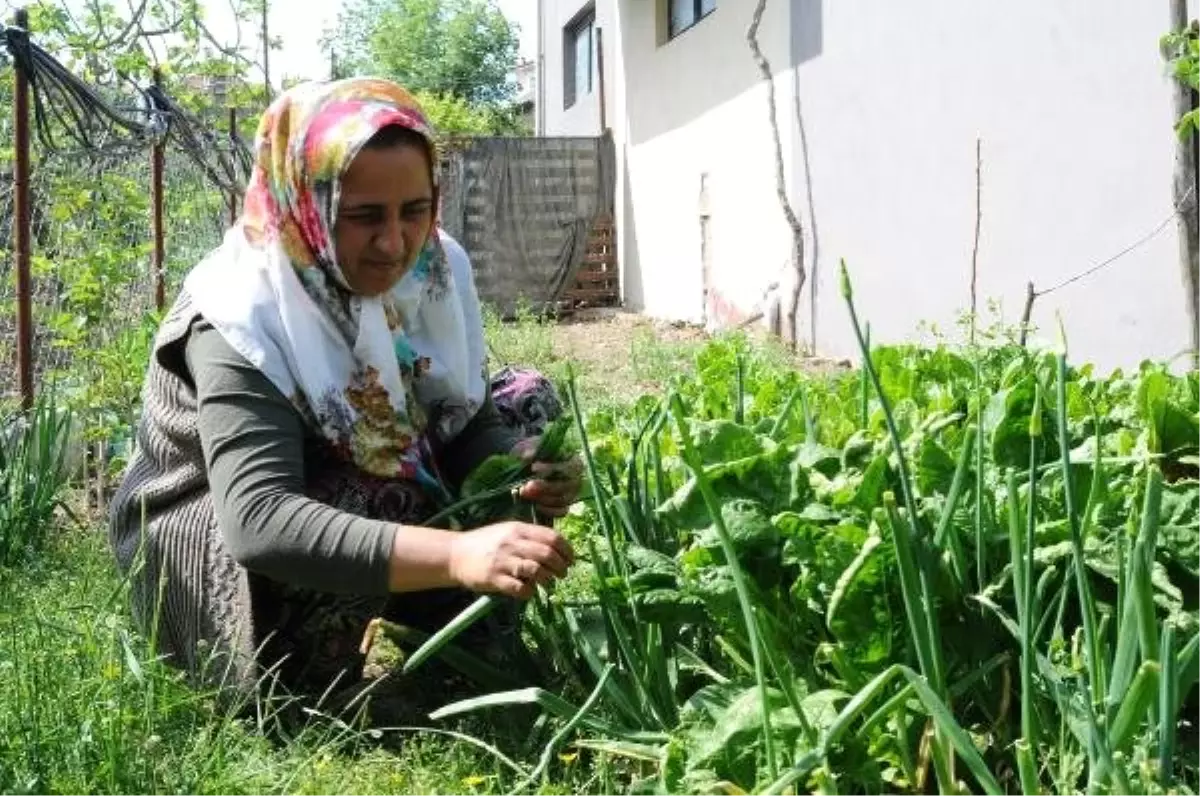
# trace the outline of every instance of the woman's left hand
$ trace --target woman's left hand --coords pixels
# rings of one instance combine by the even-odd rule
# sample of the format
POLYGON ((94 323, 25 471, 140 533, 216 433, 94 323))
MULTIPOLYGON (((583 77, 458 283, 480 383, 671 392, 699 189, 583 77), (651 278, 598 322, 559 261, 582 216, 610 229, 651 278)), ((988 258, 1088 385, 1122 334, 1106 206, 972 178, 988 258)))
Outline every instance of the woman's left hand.
MULTIPOLYGON (((560 517, 566 515, 570 506, 577 500, 581 489, 583 466, 577 455, 569 459, 558 462, 532 461, 531 470, 536 477, 524 484, 518 491, 518 497, 533 504, 540 514, 550 517, 560 517)), ((535 437, 522 440, 512 448, 512 453, 528 461, 532 459, 540 438, 535 437)))

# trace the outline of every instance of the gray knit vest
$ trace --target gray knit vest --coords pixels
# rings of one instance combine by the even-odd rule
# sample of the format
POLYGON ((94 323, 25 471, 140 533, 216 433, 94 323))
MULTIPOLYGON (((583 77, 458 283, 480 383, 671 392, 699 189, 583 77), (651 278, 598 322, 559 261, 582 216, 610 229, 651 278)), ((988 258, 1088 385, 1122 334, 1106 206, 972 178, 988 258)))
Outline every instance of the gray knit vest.
POLYGON ((155 339, 142 394, 143 405, 135 437, 135 448, 110 508, 109 539, 120 570, 130 578, 132 611, 139 627, 155 643, 156 651, 190 674, 194 682, 246 695, 260 677, 253 655, 258 637, 253 621, 248 574, 227 552, 217 527, 197 423, 197 396, 185 363, 185 348, 191 327, 198 314, 186 292, 181 292, 163 321, 155 339))

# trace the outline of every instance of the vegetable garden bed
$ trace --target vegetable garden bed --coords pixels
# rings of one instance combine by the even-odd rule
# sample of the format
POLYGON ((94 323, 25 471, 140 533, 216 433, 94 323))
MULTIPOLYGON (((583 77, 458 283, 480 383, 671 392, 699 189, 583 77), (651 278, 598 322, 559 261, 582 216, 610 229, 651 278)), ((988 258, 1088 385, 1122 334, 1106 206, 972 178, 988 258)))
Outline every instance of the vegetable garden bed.
POLYGON ((623 759, 638 792, 1195 792, 1200 498, 1197 477, 1200 389, 1195 372, 1181 377, 1156 364, 1105 377, 1068 363, 1065 352, 1040 353, 1013 346, 966 351, 900 346, 874 348, 864 371, 815 378, 772 366, 733 337, 708 343, 698 356, 696 373, 626 408, 587 413, 571 390, 577 440, 589 468, 589 500, 564 523, 584 562, 570 588, 540 593, 527 610, 529 639, 547 665, 523 673, 540 686, 492 693, 444 707, 435 718, 530 702, 563 722, 522 782, 528 787, 553 770, 556 751, 623 759))

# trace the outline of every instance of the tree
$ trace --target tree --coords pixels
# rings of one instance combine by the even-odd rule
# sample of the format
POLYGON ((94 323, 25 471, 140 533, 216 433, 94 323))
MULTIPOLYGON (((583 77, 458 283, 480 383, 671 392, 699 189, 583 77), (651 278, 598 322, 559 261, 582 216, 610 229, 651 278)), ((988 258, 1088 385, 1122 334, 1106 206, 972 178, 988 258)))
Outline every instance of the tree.
POLYGON ((446 94, 436 94, 418 91, 413 93, 438 135, 478 136, 497 135, 527 135, 531 132, 515 106, 509 105, 474 105, 459 97, 446 94))
POLYGON ((499 106, 512 98, 516 89, 511 77, 517 61, 518 41, 516 28, 491 0, 349 0, 339 15, 335 31, 327 31, 321 44, 331 60, 335 77, 370 73, 395 80, 411 90, 460 99, 473 106, 499 106))

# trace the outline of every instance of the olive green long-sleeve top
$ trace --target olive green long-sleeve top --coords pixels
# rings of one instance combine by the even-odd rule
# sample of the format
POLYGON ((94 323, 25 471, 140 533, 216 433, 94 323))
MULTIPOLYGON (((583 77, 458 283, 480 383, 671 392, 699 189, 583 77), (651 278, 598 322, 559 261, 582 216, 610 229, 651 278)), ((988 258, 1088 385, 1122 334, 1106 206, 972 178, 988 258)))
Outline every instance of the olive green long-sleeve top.
MULTIPOLYGON (((247 570, 322 592, 378 594, 387 593, 390 554, 398 525, 351 514, 316 501, 305 494, 305 449, 309 433, 294 405, 258 370, 234 350, 212 326, 201 320, 195 321, 186 346, 186 365, 195 383, 199 431, 215 515, 230 553, 247 570)), ((506 425, 489 396, 483 406, 455 440, 439 453, 439 466, 449 481, 456 484, 488 455, 510 449, 520 436, 506 425)))

